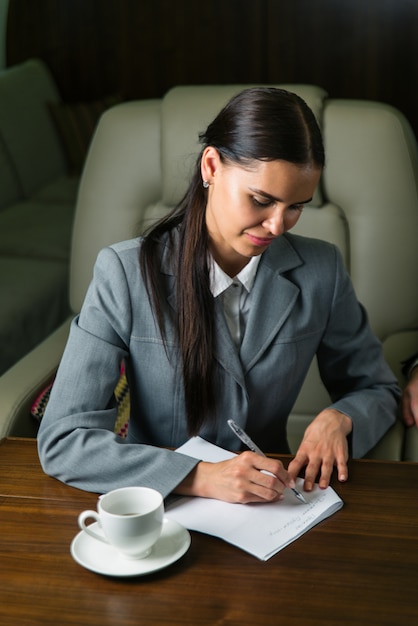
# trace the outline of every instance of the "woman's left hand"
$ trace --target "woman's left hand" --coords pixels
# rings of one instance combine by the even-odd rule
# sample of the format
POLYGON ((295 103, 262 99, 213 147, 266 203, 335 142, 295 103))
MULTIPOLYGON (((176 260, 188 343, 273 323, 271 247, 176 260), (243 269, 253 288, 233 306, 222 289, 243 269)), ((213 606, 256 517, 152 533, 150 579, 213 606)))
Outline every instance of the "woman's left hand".
POLYGON ((410 375, 408 383, 403 391, 401 404, 402 408, 402 413, 405 424, 409 427, 415 424, 418 428, 418 366, 415 366, 410 375))
POLYGON ((334 409, 325 409, 315 418, 307 428, 295 457, 289 465, 288 470, 291 476, 295 479, 302 468, 306 466, 305 472, 304 487, 305 491, 311 491, 318 475, 319 475, 319 486, 324 489, 328 487, 334 467, 337 468, 338 478, 342 483, 348 479, 348 447, 347 436, 352 430, 352 421, 348 416, 334 409))

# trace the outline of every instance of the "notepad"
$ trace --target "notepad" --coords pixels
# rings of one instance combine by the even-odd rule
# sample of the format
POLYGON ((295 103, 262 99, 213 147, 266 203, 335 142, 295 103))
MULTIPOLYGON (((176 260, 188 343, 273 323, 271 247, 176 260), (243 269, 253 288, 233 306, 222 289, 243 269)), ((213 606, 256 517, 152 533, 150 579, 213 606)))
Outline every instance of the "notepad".
MULTIPOLYGON (((269 559, 288 545, 300 537, 318 523, 332 515, 343 506, 343 501, 331 487, 324 490, 315 485, 311 492, 303 492, 308 504, 301 504, 290 490, 286 490, 284 500, 272 503, 232 504, 218 500, 196 497, 181 497, 166 506, 166 516, 178 522, 189 529, 215 536, 230 543, 264 561, 269 559)), ((199 437, 193 437, 176 451, 209 462, 216 462, 233 458, 235 454, 210 443, 199 437)), ((297 487, 303 490, 303 479, 297 479, 297 487)))

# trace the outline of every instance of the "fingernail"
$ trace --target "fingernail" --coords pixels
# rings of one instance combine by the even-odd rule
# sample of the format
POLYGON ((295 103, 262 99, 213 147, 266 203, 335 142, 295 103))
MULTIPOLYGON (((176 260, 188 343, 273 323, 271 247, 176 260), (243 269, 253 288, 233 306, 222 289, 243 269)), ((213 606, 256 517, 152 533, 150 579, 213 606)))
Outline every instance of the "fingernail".
POLYGON ((295 489, 296 484, 294 480, 292 478, 289 483, 289 487, 293 489, 294 487, 295 489))

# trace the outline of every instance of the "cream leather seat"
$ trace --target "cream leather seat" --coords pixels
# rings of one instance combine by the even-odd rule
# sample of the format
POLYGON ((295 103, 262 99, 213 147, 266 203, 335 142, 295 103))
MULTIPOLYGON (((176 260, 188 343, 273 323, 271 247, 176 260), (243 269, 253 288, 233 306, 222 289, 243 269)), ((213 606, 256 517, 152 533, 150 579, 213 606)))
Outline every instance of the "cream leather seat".
MULTIPOLYGON (((329 240, 339 245, 351 275, 358 297, 368 311, 373 330, 383 342, 387 359, 401 381, 400 361, 418 350, 418 308, 418 186, 417 182, 418 162, 415 138, 408 123, 400 112, 385 104, 366 101, 330 99, 321 88, 307 85, 280 85, 300 94, 312 108, 323 130, 327 162, 320 186, 311 205, 306 209, 294 232, 329 240)), ((74 314, 80 310, 98 251, 106 245, 135 235, 179 200, 187 184, 188 172, 199 149, 197 137, 225 102, 244 85, 175 87, 162 99, 127 102, 112 108, 103 115, 92 143, 82 177, 77 203, 72 245, 70 287, 70 302, 74 314)), ((70 319, 65 324, 0 379, 0 435, 35 435, 37 430, 28 413, 34 397, 55 371, 64 347, 70 319)), ((294 450, 306 425, 329 400, 314 363, 289 421, 289 442, 294 450)), ((399 421, 370 455, 379 458, 402 459, 405 431, 399 421)))

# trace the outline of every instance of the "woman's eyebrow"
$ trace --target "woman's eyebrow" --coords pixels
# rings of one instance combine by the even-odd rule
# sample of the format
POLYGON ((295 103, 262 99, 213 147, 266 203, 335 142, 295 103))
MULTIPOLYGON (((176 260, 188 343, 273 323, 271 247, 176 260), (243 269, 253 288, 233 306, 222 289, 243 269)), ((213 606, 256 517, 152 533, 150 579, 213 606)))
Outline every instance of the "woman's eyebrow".
MULTIPOLYGON (((258 195, 260 195, 271 200, 271 201, 278 202, 282 202, 282 200, 262 190, 250 187, 249 186, 249 190, 254 193, 258 195)), ((293 204, 307 204, 312 201, 312 196, 311 198, 304 200, 292 203, 293 204)))

